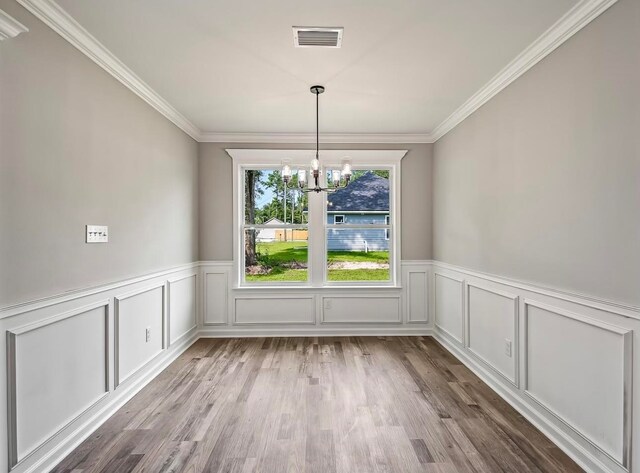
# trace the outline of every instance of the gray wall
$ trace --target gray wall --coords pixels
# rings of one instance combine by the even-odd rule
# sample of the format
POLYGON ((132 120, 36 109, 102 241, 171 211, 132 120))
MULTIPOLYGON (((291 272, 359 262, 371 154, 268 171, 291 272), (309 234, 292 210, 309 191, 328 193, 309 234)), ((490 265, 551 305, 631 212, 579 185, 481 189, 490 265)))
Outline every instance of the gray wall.
MULTIPOLYGON (((218 143, 201 143, 199 164, 200 218, 200 260, 233 260, 232 196, 232 160, 224 149, 237 148, 311 149, 314 145, 302 144, 285 144, 281 145, 218 143)), ((401 167, 402 177, 402 259, 431 259, 432 252, 431 243, 432 156, 433 145, 425 144, 387 145, 327 144, 321 146, 326 149, 407 149, 408 153, 403 158, 401 167)))
POLYGON ((434 177, 434 258, 452 264, 634 305, 640 305, 640 34, 640 1, 620 0, 616 4, 435 144, 434 177))
POLYGON ((0 7, 29 28, 30 32, 0 43, 0 306, 123 278, 197 260, 197 146, 195 142, 14 1, 0 0, 0 7), (84 244, 84 224, 108 224, 111 241, 107 244, 84 244))

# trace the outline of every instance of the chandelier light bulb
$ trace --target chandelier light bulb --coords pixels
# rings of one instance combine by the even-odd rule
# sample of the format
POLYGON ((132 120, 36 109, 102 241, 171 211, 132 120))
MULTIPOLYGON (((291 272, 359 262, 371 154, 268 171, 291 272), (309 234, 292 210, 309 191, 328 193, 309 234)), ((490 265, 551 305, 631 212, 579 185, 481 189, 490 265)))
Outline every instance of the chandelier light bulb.
POLYGON ((281 171, 283 182, 288 183, 289 182, 292 176, 292 170, 290 166, 289 161, 283 161, 282 166, 282 173, 281 171))
POLYGON ((336 169, 332 170, 332 182, 335 188, 340 186, 341 174, 340 170, 336 169))
POLYGON ((306 185, 306 170, 302 169, 298 170, 298 184, 300 188, 304 188, 306 185))
POLYGON ((345 178, 347 176, 351 177, 352 173, 352 169, 351 164, 349 158, 345 158, 343 161, 343 165, 342 174, 345 178))

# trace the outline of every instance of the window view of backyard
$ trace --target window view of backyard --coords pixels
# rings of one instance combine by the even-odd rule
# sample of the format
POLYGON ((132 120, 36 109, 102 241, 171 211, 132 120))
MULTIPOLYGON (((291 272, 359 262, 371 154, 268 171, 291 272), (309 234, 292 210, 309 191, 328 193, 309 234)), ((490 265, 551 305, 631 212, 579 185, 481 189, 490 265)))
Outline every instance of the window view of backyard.
MULTIPOLYGON (((279 170, 271 169, 245 170, 245 214, 244 237, 245 261, 245 282, 303 282, 308 280, 308 195, 298 190, 295 169, 292 180, 285 189, 279 170)), ((389 249, 389 218, 389 172, 384 170, 354 171, 352 182, 347 186, 327 195, 326 248, 327 280, 332 281, 386 281, 390 280, 389 249)))

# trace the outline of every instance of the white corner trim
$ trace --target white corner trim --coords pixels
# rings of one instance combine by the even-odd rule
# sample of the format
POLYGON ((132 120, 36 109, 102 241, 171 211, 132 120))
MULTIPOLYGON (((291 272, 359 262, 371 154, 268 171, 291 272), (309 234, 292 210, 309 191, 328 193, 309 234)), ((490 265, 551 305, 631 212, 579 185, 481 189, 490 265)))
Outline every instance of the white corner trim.
MULTIPOLYGON (((203 132, 200 136, 199 142, 245 143, 290 143, 294 144, 315 143, 316 139, 316 135, 312 133, 229 133, 203 132)), ((397 133, 364 133, 360 134, 348 133, 323 133, 321 138, 323 143, 386 144, 402 144, 425 143, 434 143, 433 137, 428 133, 411 134, 397 133)))
POLYGON ((27 27, 23 25, 5 12, 0 9, 0 41, 11 38, 15 37, 21 33, 29 31, 27 27))
POLYGON ((16 0, 24 7, 115 78, 163 115, 195 140, 199 140, 200 130, 157 93, 75 20, 61 7, 52 0, 16 0))
POLYGON ((501 91, 543 59, 615 3, 618 0, 581 0, 497 74, 432 131, 431 135, 434 142, 441 138, 501 91))
MULTIPOLYGON (((225 150, 231 157, 234 163, 241 165, 269 165, 282 162, 283 156, 295 163, 306 165, 313 156, 314 150, 308 149, 280 149, 230 148, 225 150)), ((373 150, 351 149, 347 150, 333 149, 331 150, 321 150, 322 161, 325 166, 339 165, 344 157, 348 156, 354 164, 363 166, 370 165, 399 164, 409 150, 403 149, 385 149, 373 150)))

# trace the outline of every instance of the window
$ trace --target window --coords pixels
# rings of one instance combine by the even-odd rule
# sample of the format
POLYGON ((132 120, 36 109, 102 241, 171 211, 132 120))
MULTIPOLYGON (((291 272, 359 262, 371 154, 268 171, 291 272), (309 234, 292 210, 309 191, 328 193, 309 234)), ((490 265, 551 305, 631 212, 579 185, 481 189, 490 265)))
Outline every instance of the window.
POLYGON ((390 270, 389 245, 390 215, 390 169, 359 168, 354 170, 351 183, 326 196, 327 214, 338 211, 348 215, 347 224, 343 220, 338 228, 335 219, 332 226, 329 219, 326 229, 326 281, 331 282, 387 282, 391 279, 390 270))
POLYGON ((306 282, 308 278, 308 228, 306 222, 307 195, 297 189, 297 183, 294 179, 289 186, 284 186, 279 169, 243 169, 244 210, 243 237, 244 259, 244 281, 248 283, 293 282, 306 282))
MULTIPOLYGON (((404 151, 350 151, 353 167, 353 175, 350 183, 329 193, 306 193, 298 188, 296 177, 298 169, 308 169, 310 159, 308 151, 246 150, 227 150, 234 159, 234 202, 237 230, 234 246, 237 257, 237 284, 243 287, 265 285, 270 286, 279 285, 312 287, 335 286, 394 286, 399 280, 398 256, 399 252, 398 224, 399 214, 396 207, 399 202, 399 163, 404 151), (291 165, 293 177, 286 187, 282 181, 280 172, 283 155, 291 165), (361 159, 353 158, 360 153, 361 159)), ((338 156, 339 151, 326 151, 322 158, 321 178, 324 182, 344 155, 338 156)))

